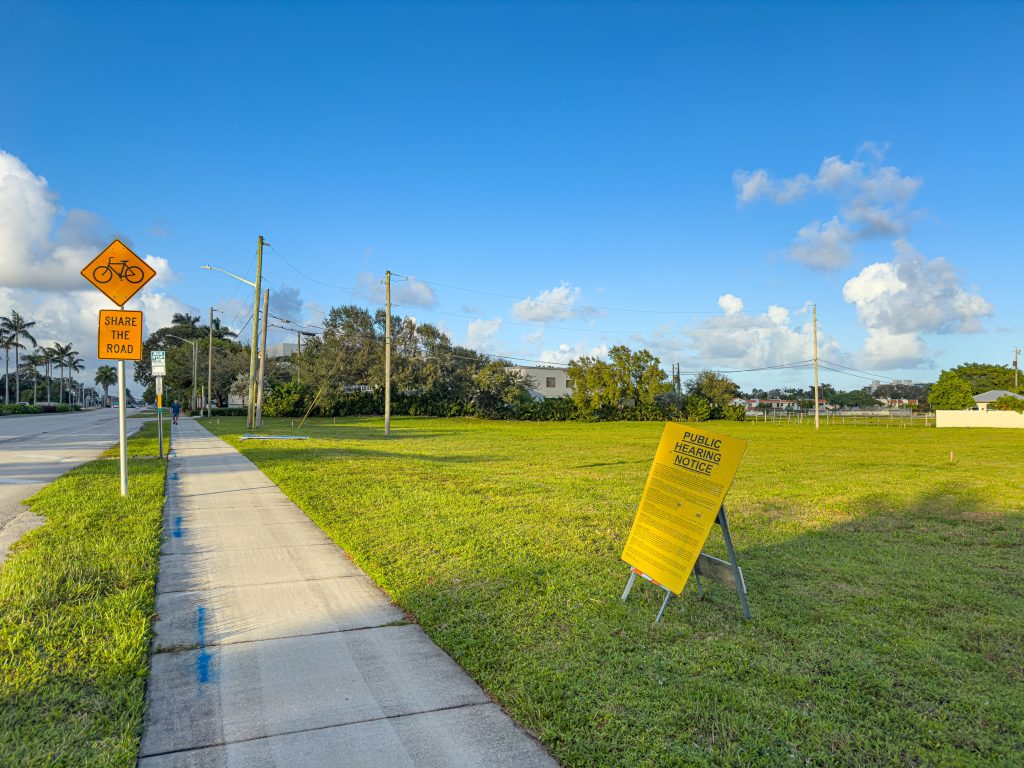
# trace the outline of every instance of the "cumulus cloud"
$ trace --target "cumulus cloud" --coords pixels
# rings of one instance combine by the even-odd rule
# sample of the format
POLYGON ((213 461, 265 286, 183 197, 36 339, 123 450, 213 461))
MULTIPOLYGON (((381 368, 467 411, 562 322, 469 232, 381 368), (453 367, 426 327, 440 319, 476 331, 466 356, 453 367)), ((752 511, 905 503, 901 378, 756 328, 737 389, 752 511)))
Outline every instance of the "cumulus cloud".
POLYGON ((573 360, 585 356, 599 358, 607 358, 609 348, 607 344, 594 345, 589 342, 581 340, 572 345, 565 343, 560 344, 556 349, 551 350, 547 349, 543 350, 540 356, 540 360, 545 363, 561 365, 566 365, 573 360))
MULTIPOLYGON (((407 277, 392 275, 391 296, 393 304, 431 308, 436 306, 438 302, 437 296, 431 285, 412 276, 407 277)), ((384 283, 384 275, 379 277, 370 272, 360 272, 357 276, 357 282, 367 299, 376 303, 383 304, 386 298, 386 291, 384 283)))
MULTIPOLYGON (((633 339, 636 343, 649 349, 663 361, 680 360, 687 368, 734 368, 743 369, 776 366, 808 360, 813 357, 813 326, 808 308, 803 308, 796 313, 804 317, 795 323, 788 308, 773 305, 761 314, 742 313, 742 299, 727 293, 718 300, 724 314, 709 317, 696 324, 683 327, 664 325, 651 334, 633 339)), ((819 330, 819 354, 840 363, 846 357, 835 340, 819 330)))
POLYGON ((919 335, 925 333, 969 333, 981 330, 983 319, 992 315, 993 306, 980 295, 966 291, 952 265, 942 258, 926 259, 904 239, 894 242, 896 255, 892 261, 871 264, 863 268, 860 273, 846 282, 843 289, 844 300, 856 307, 859 318, 870 334, 864 348, 864 362, 879 368, 895 368, 926 360, 924 343, 919 335))
POLYGON ((731 294, 725 294, 718 298, 718 305, 724 310, 727 315, 737 314, 743 311, 744 305, 741 299, 731 294))
POLYGON ((501 318, 494 318, 489 320, 481 319, 472 320, 468 325, 466 341, 466 345, 470 348, 480 351, 489 351, 493 338, 500 330, 502 326, 502 322, 501 318))
POLYGON ((733 175, 737 204, 743 205, 764 199, 780 204, 790 204, 810 194, 830 195, 837 199, 841 211, 827 222, 813 221, 800 229, 789 250, 789 258, 812 268, 827 271, 837 270, 850 262, 854 245, 858 242, 875 238, 904 236, 909 232, 916 213, 908 205, 921 186, 922 179, 905 175, 897 167, 883 165, 886 148, 866 142, 860 147, 856 158, 845 162, 840 156, 824 157, 814 177, 804 173, 788 178, 773 179, 765 169, 749 172, 739 168, 733 175))
POLYGON ((527 322, 549 322, 573 318, 577 313, 576 304, 582 296, 582 290, 563 281, 558 287, 542 291, 537 297, 525 299, 515 304, 512 311, 517 319, 527 322))
MULTIPOLYGON (((72 343, 85 361, 86 368, 77 378, 90 384, 99 363, 96 359, 96 334, 98 310, 112 308, 111 302, 98 291, 88 286, 80 273, 81 269, 118 235, 100 216, 80 209, 63 210, 44 177, 34 173, 17 157, 0 150, 0 273, 3 283, 0 293, 0 312, 15 310, 36 324, 32 332, 40 345, 48 346, 55 342, 72 343)), ((175 312, 198 312, 196 308, 159 290, 160 286, 172 280, 173 274, 166 259, 147 253, 143 258, 157 271, 157 277, 132 299, 131 308, 143 309, 145 333, 168 323, 175 312)), ((131 247, 130 239, 122 235, 121 239, 131 247)))
POLYGON ((790 251, 791 258, 812 268, 828 271, 839 269, 849 262, 851 254, 851 244, 858 238, 838 217, 834 217, 823 225, 820 221, 814 221, 800 229, 790 251))

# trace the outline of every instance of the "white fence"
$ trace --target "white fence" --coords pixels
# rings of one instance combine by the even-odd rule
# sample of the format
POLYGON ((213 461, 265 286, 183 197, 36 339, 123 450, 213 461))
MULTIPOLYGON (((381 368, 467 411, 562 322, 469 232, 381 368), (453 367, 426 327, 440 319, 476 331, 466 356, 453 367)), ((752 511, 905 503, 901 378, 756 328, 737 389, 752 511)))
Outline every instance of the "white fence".
POLYGON ((936 415, 936 424, 937 428, 960 427, 1016 428, 1024 428, 1024 414, 1009 411, 937 410, 936 415))

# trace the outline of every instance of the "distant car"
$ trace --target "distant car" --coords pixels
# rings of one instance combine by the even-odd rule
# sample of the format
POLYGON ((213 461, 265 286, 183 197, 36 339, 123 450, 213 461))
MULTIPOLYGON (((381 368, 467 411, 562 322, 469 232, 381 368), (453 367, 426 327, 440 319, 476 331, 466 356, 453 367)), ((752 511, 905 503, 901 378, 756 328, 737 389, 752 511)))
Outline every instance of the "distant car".
POLYGON ((31 404, 29 403, 24 401, 20 401, 16 403, 15 404, 15 405, 22 406, 28 406, 31 404))

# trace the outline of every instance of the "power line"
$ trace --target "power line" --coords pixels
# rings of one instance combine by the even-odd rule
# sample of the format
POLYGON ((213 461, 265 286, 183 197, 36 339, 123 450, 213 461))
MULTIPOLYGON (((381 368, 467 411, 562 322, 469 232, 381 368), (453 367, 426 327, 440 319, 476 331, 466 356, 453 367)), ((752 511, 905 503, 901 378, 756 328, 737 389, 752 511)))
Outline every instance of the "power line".
MULTIPOLYGON (((565 302, 543 300, 534 298, 515 296, 465 287, 402 275, 392 272, 393 276, 440 287, 499 298, 507 299, 519 302, 527 302, 555 306, 562 308, 573 308, 565 302)), ((662 310, 596 306, 591 304, 579 305, 578 309, 628 313, 656 314, 663 315, 718 315, 721 311, 696 311, 662 310)), ((769 310, 742 310, 743 313, 760 312, 765 312, 769 310)))
POLYGON ((357 291, 380 284, 380 280, 360 286, 348 287, 330 283, 311 276, 303 272, 296 267, 288 260, 286 256, 273 246, 269 244, 265 244, 269 249, 279 256, 289 268, 305 279, 324 286, 347 291, 357 291))

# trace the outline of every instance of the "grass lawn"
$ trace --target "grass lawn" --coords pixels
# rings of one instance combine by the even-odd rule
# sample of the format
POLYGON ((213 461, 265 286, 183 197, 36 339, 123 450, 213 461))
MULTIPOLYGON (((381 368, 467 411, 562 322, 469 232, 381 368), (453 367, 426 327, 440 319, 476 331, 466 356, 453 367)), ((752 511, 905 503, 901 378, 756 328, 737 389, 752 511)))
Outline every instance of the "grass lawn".
MULTIPOLYGON (((135 766, 143 722, 145 681, 147 675, 164 495, 165 463, 155 458, 129 458, 129 497, 119 497, 119 462, 102 459, 85 464, 56 480, 26 502, 34 512, 48 518, 45 525, 26 534, 0 569, 0 766, 135 766)), ((155 436, 140 435, 129 442, 131 457, 156 453, 155 436)))
MULTIPOLYGON (((806 424, 716 423, 706 426, 750 442, 727 502, 733 535, 749 589, 754 621, 743 622, 734 591, 711 585, 709 600, 698 601, 692 582, 654 626, 662 591, 640 582, 627 604, 619 600, 629 570, 620 556, 663 425, 654 423, 576 424, 394 419, 392 439, 383 439, 381 419, 307 422, 308 442, 238 441, 244 421, 224 418, 212 425, 272 478, 522 724, 532 730, 565 766, 816 765, 1023 765, 1024 757, 1024 431, 832 426, 817 433, 806 424)), ((264 433, 291 433, 290 420, 267 420, 264 433)), ((720 533, 714 527, 707 550, 724 557, 720 533)))
MULTIPOLYGON (((157 421, 153 420, 142 425, 138 432, 129 438, 127 454, 129 458, 147 457, 156 458, 159 454, 157 421)), ((164 453, 165 458, 170 446, 171 420, 169 416, 164 419, 163 425, 164 453)), ((102 457, 109 458, 119 458, 119 445, 115 443, 115 445, 105 451, 102 457)))

